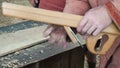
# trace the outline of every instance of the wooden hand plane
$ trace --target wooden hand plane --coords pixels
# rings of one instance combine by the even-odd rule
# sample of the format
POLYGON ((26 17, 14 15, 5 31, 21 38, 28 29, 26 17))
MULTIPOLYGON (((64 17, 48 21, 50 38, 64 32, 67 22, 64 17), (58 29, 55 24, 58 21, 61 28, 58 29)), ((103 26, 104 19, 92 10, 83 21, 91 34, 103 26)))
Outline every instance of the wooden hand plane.
MULTIPOLYGON (((38 21, 50 24, 60 25, 64 26, 68 26, 76 28, 79 22, 82 18, 82 16, 78 15, 76 15, 64 13, 53 11, 42 9, 41 9, 30 7, 18 5, 7 3, 3 3, 2 6, 3 14, 5 15, 19 18, 31 20, 38 21)), ((102 31, 99 35, 95 36, 90 36, 86 39, 85 43, 86 41, 86 45, 88 49, 91 53, 98 54, 107 54, 105 53, 109 50, 117 36, 120 35, 120 33, 117 28, 116 28, 114 24, 111 24, 111 25, 102 31), (100 45, 100 49, 98 50, 96 49, 96 45, 98 41, 100 42, 105 42, 103 43, 98 44, 100 45), (107 37, 107 39, 103 41, 98 40, 103 37, 107 37)))

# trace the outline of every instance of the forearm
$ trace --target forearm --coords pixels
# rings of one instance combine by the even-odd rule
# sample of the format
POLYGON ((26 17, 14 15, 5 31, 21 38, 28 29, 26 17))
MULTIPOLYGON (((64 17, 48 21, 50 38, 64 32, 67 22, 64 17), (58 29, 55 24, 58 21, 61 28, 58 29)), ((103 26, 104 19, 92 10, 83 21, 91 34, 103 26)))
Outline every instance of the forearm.
POLYGON ((63 12, 74 14, 80 15, 84 15, 90 8, 89 4, 85 1, 79 0, 66 0, 66 4, 64 9, 63 12))

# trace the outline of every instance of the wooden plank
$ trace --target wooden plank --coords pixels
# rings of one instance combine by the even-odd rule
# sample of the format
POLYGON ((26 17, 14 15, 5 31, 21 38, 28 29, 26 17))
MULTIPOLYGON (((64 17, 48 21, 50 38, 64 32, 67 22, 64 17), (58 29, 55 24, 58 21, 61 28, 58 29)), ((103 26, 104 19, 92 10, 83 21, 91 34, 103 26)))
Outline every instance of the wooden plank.
MULTIPOLYGON (((77 26, 79 22, 82 18, 82 16, 69 14, 65 13, 55 12, 56 11, 51 11, 40 9, 28 7, 18 5, 7 3, 3 3, 2 7, 3 9, 3 14, 6 15, 20 18, 32 20, 39 21, 41 21, 51 24, 61 25, 66 26, 77 27, 77 26)), ((93 45, 97 42, 92 42, 92 44, 91 44, 88 43, 89 42, 91 42, 91 39, 88 40, 87 38, 87 41, 87 49, 88 47, 89 51, 95 54, 105 54, 107 50, 111 47, 107 45, 102 45, 104 46, 103 47, 100 51, 97 51, 94 49, 95 45, 93 45), (104 48, 106 49, 102 49, 106 46, 107 48, 108 49, 104 48), (91 45, 93 46, 91 47, 90 45, 91 45)), ((104 32, 107 33, 118 35, 120 35, 120 33, 117 29, 112 23, 111 25, 102 31, 103 34, 104 32)), ((99 36, 94 36, 97 37, 93 39, 95 40, 98 40, 99 38, 99 36)), ((113 43, 109 41, 106 42, 111 44, 113 43)), ((113 38, 109 38, 111 41, 114 41, 110 39, 114 39, 113 38)), ((70 37, 70 34, 69 35, 70 37)))
POLYGON ((76 27, 78 25, 74 23, 76 22, 77 24, 82 17, 81 16, 77 16, 72 14, 68 14, 54 11, 47 10, 30 7, 27 7, 13 4, 7 3, 3 3, 2 7, 3 9, 3 14, 6 15, 16 17, 23 18, 31 20, 39 21, 43 22, 47 22, 51 23, 58 24, 58 25, 63 24, 67 26, 70 25, 73 27, 76 27))
MULTIPOLYGON (((77 27, 79 22, 82 18, 82 16, 70 14, 64 13, 53 11, 41 9, 33 8, 34 7, 29 7, 18 5, 7 3, 3 3, 2 7, 3 9, 3 14, 9 16, 20 18, 31 20, 44 22, 46 23, 60 25, 66 26, 77 27)), ((115 34, 120 34, 120 33, 114 25, 113 23, 112 25, 111 25, 107 28, 102 31, 105 32, 115 34)))
MULTIPOLYGON (((75 53, 74 53, 73 49, 76 50, 76 47, 79 47, 79 44, 78 46, 74 44, 67 44, 69 45, 65 48, 61 47, 63 46, 58 46, 54 44, 50 44, 46 42, 43 42, 34 46, 32 46, 28 48, 22 49, 23 50, 16 51, 13 53, 11 53, 7 55, 1 57, 0 60, 0 68, 19 68, 19 66, 25 68, 43 68, 41 67, 46 68, 44 67, 53 68, 51 67, 56 68, 70 68, 70 64, 71 66, 70 62, 71 62, 73 66, 77 64, 76 63, 80 65, 81 66, 83 65, 81 64, 79 64, 84 62, 82 60, 84 60, 80 57, 82 57, 82 54, 78 53, 79 54, 79 56, 77 57, 72 57, 77 59, 82 61, 80 61, 80 62, 81 63, 75 62, 77 61, 71 61, 72 58, 71 57, 71 52, 73 51, 72 55, 73 53, 73 55, 76 54, 77 54, 77 53, 78 52, 82 52, 81 50, 83 49, 77 49, 79 50, 75 53), (32 63, 36 63, 34 62, 38 62, 39 63, 35 64, 29 65, 32 63), (37 61, 40 61, 40 64, 39 62, 37 61), (71 50, 72 50, 72 51, 68 51, 71 50), (70 52, 70 56, 69 54, 70 52), (66 51, 68 52, 65 52, 66 51), (60 54, 61 53, 63 54, 60 54), (54 59, 51 59, 52 58, 54 59), (43 60, 44 59, 46 60, 43 60), (26 66, 27 65, 29 66, 26 66), (27 67, 24 67, 25 66, 27 67)), ((21 22, 17 24, 12 25, 4 27, 5 28, 0 28, 0 30, 3 34, 5 32, 9 32, 9 33, 13 31, 16 31, 26 29, 33 27, 36 27, 37 23, 40 26, 44 24, 42 24, 33 22, 29 21, 25 21, 27 22, 21 22), (33 26, 34 24, 35 23, 35 26, 33 26)), ((82 67, 78 67, 81 68, 82 68, 82 67)))
POLYGON ((12 67, 16 68, 20 68, 24 66, 28 65, 32 63, 38 62, 46 59, 50 57, 52 57, 61 53, 72 50, 73 49, 77 48, 80 46, 77 44, 72 44, 74 43, 67 44, 69 45, 65 48, 61 47, 63 46, 58 46, 54 44, 50 44, 46 42, 45 43, 41 43, 37 45, 24 49, 17 51, 14 53, 9 54, 0 58, 0 68, 8 68, 12 67))
POLYGON ((5 33, 0 35, 0 56, 2 56, 6 54, 10 53, 17 50, 28 47, 41 42, 46 40, 50 37, 43 37, 42 32, 43 34, 43 31, 46 27, 46 25, 43 26, 35 27, 27 29, 21 30, 15 32, 9 33, 5 33))
POLYGON ((67 34, 73 43, 77 43, 77 41, 75 37, 73 35, 69 29, 69 27, 68 26, 64 26, 64 28, 67 34))

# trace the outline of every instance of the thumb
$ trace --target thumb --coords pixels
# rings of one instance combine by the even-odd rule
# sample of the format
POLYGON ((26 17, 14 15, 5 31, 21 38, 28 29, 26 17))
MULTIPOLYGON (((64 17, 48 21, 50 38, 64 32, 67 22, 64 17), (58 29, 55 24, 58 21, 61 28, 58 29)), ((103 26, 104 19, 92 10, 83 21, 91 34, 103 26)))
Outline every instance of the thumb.
POLYGON ((43 36, 45 36, 46 37, 50 35, 51 33, 55 28, 53 26, 49 25, 48 26, 45 30, 44 29, 43 36))

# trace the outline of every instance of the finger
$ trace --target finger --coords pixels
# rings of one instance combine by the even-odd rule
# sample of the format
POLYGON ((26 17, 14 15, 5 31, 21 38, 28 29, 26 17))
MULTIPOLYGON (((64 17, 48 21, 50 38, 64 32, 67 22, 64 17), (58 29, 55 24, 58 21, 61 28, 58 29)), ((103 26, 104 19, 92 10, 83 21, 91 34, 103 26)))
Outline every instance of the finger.
POLYGON ((84 27, 81 32, 83 34, 87 33, 87 32, 92 25, 91 23, 87 23, 84 27))
POLYGON ((63 46, 65 42, 66 41, 60 40, 57 42, 58 45, 63 46))
POLYGON ((87 32, 87 34, 91 35, 96 29, 97 28, 94 24, 87 32))
POLYGON ((50 34, 55 28, 51 26, 48 26, 43 33, 46 38, 48 35, 50 35, 50 34))
POLYGON ((68 42, 65 43, 63 48, 66 48, 68 44, 68 42))
POLYGON ((64 45, 66 42, 67 41, 63 38, 60 38, 58 41, 58 45, 60 45, 64 46, 64 45))
POLYGON ((97 28, 93 33, 94 37, 95 36, 101 32, 102 28, 97 28))
POLYGON ((87 34, 81 35, 82 37, 82 39, 86 40, 86 38, 90 35, 87 34))
POLYGON ((77 28, 77 31, 80 32, 81 32, 81 31, 86 23, 87 23, 87 18, 83 18, 80 22, 77 28))
POLYGON ((53 43, 57 42, 56 41, 55 37, 51 35, 50 40, 49 38, 48 42, 53 44, 53 43))
POLYGON ((58 43, 58 40, 59 42, 61 38, 60 34, 57 33, 57 31, 53 31, 50 35, 50 39, 49 42, 52 43, 58 43))
POLYGON ((48 42, 53 44, 54 42, 55 44, 55 39, 50 38, 48 41, 48 42))
POLYGON ((65 47, 66 49, 67 44, 68 44, 66 40, 65 39, 63 40, 61 39, 58 43, 58 45, 62 45, 64 49, 65 47))

